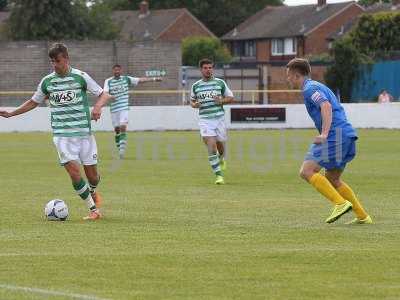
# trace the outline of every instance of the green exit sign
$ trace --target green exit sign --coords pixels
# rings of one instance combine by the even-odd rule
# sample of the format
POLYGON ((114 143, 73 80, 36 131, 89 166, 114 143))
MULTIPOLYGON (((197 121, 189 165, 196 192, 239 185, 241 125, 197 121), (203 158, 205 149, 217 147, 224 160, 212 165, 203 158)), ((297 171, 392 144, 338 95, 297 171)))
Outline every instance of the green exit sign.
POLYGON ((145 71, 145 76, 148 77, 162 77, 166 76, 167 73, 166 70, 149 70, 145 71))

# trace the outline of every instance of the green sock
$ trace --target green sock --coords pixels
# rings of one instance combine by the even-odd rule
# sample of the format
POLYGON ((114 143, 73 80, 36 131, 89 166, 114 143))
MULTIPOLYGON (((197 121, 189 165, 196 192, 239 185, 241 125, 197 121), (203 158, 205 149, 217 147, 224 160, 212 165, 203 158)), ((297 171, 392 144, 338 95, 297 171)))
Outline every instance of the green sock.
POLYGON ((79 182, 73 182, 73 186, 77 194, 85 201, 86 201, 87 205, 90 210, 95 210, 96 208, 96 206, 91 196, 90 192, 90 188, 88 184, 81 178, 79 182))
POLYGON ((118 149, 120 149, 120 133, 116 133, 115 138, 115 142, 118 149))
POLYGON ((119 148, 120 153, 123 154, 125 153, 125 151, 127 143, 127 136, 126 132, 122 132, 124 133, 120 133, 120 137, 119 148))
POLYGON ((217 154, 211 154, 213 155, 209 155, 208 160, 209 158, 209 162, 215 175, 222 176, 222 172, 220 166, 220 160, 217 154))
POLYGON ((96 184, 93 184, 89 182, 90 190, 91 193, 95 192, 95 190, 97 187, 100 181, 100 176, 98 176, 98 179, 96 184))

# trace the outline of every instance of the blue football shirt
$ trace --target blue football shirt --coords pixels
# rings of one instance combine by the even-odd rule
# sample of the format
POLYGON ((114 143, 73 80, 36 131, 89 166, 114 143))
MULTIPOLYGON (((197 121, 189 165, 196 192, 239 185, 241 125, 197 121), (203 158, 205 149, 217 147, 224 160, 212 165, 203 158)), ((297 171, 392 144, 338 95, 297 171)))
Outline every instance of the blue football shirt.
POLYGON ((343 138, 357 138, 357 134, 355 130, 348 121, 344 110, 334 94, 328 87, 321 83, 308 78, 304 81, 303 88, 303 94, 305 106, 317 129, 321 134, 322 126, 322 119, 320 105, 327 100, 332 105, 332 124, 327 139, 329 141, 335 141, 339 135, 343 138))

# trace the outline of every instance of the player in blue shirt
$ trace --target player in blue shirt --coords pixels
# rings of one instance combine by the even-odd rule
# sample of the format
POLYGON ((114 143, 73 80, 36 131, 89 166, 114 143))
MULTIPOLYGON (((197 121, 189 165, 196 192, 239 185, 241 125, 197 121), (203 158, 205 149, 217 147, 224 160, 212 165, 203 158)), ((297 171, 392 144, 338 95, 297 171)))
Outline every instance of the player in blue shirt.
POLYGON ((308 113, 314 122, 315 126, 319 132, 309 150, 301 167, 300 176, 314 186, 315 189, 332 202, 335 206, 331 214, 326 220, 327 223, 331 223, 337 220, 343 215, 353 209, 357 217, 348 224, 368 224, 372 223, 372 219, 363 208, 352 189, 340 178, 346 166, 356 155, 356 147, 357 133, 347 119, 343 108, 332 91, 327 87, 321 83, 310 79, 311 67, 307 60, 299 58, 295 58, 287 64, 287 79, 291 86, 296 89, 302 89, 304 100, 308 113), (319 172, 323 167, 325 170, 325 177, 319 172))

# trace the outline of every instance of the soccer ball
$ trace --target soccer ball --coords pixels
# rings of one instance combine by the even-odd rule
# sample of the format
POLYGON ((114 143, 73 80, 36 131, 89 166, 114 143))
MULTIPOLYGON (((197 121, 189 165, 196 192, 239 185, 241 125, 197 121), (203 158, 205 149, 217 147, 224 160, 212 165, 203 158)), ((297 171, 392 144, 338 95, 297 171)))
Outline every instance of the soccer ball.
POLYGON ((67 219, 68 215, 68 208, 64 201, 59 199, 56 199, 49 201, 46 205, 44 210, 46 219, 48 220, 55 221, 64 221, 67 219))

